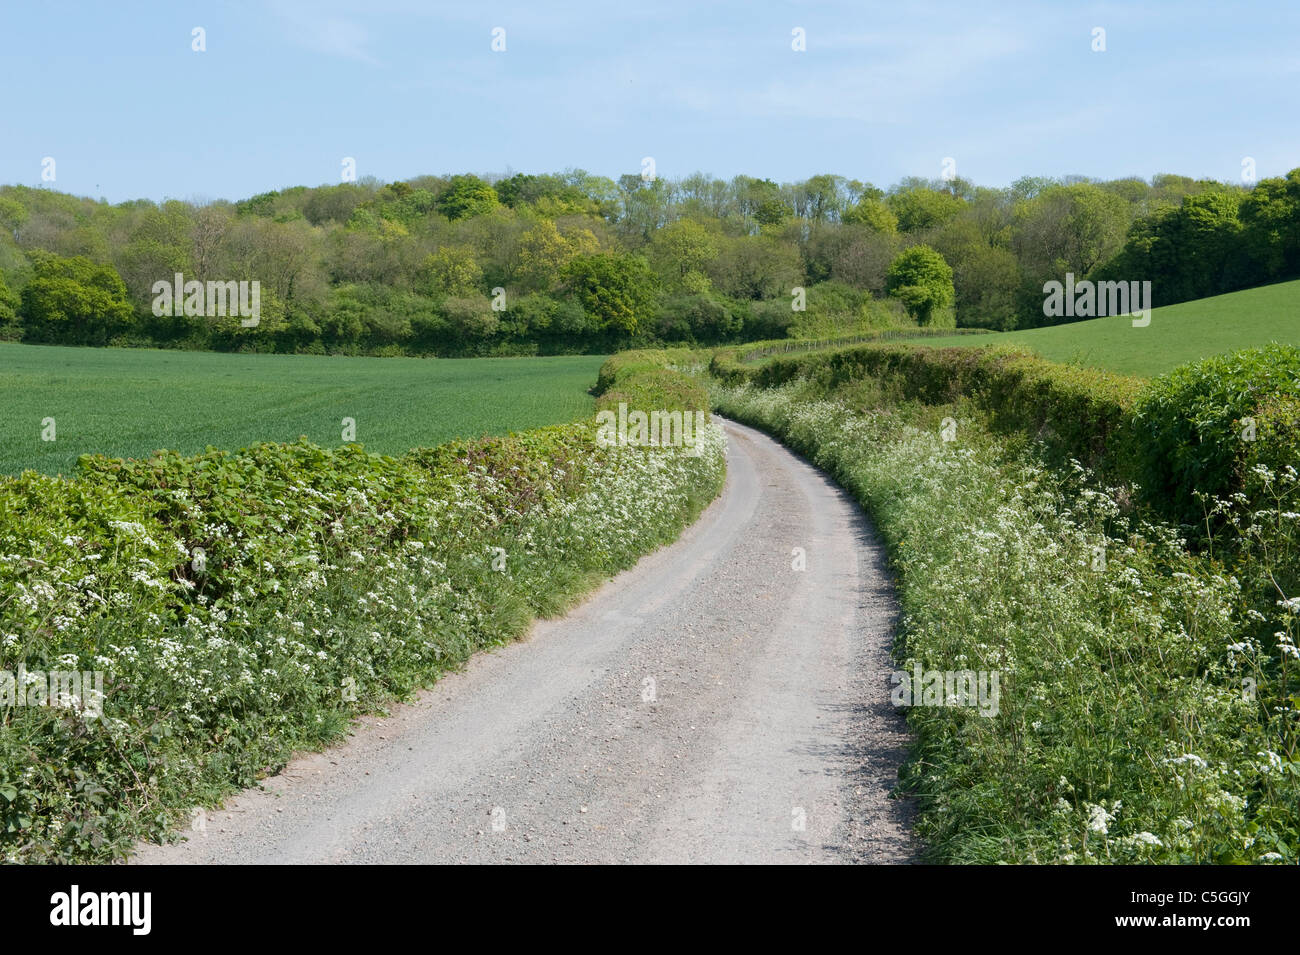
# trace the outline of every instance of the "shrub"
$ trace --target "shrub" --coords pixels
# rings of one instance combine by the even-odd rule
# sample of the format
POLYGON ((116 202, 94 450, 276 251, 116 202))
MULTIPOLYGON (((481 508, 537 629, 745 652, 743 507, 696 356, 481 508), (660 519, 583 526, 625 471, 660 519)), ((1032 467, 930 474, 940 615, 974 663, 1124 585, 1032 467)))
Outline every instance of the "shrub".
POLYGON ((1283 466, 1300 462, 1300 430, 1294 429, 1295 401, 1300 395, 1300 348, 1272 345, 1218 356, 1178 368, 1151 383, 1134 410, 1134 426, 1143 498, 1184 523, 1197 524, 1204 519, 1204 510, 1197 493, 1224 498, 1244 487, 1248 464, 1262 462, 1283 466))

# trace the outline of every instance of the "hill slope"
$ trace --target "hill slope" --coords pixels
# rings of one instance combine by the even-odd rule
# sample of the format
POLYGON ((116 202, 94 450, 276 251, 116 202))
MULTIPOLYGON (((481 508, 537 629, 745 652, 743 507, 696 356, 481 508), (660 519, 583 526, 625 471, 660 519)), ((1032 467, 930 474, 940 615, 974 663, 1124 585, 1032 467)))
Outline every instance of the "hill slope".
POLYGON ((1149 326, 1134 328, 1129 317, 1115 316, 1041 328, 982 336, 929 338, 924 343, 936 346, 967 346, 1005 344, 1025 345, 1049 360, 1092 366, 1127 375, 1146 376, 1160 375, 1178 365, 1205 357, 1271 342, 1300 345, 1300 281, 1291 281, 1154 309, 1149 326))

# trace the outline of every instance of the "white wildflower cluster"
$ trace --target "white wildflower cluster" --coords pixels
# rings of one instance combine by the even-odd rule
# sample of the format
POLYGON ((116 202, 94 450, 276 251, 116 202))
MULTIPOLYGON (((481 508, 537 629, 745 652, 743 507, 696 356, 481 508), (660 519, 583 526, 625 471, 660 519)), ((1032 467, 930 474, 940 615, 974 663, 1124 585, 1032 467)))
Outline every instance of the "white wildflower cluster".
MULTIPOLYGON (((867 506, 887 541, 899 572, 900 644, 932 666, 996 670, 1004 673, 1002 713, 997 720, 971 722, 952 710, 918 708, 908 715, 928 753, 921 784, 935 801, 934 815, 970 811, 975 799, 953 800, 947 793, 976 791, 1003 804, 1034 804, 1056 779, 1036 779, 1037 765, 1107 766, 1113 792, 1128 804, 1119 824, 1119 804, 1095 799, 1079 804, 1055 793, 1041 802, 1055 838, 1015 860, 1084 861, 1101 852, 1113 861, 1194 858, 1228 844, 1248 852, 1252 793, 1275 759, 1242 760, 1242 751, 1269 753, 1248 689, 1268 660, 1259 658, 1239 581, 1191 553, 1179 528, 1125 517, 1130 490, 1098 488, 1081 464, 1063 477, 1014 454, 973 420, 949 440, 907 408, 860 412, 818 396, 818 385, 798 381, 777 388, 715 386, 714 398, 723 414, 760 425, 829 471, 867 506), (1165 739, 1174 713, 1183 729, 1177 740, 1165 739), (1189 804, 1194 818, 1177 816, 1189 804)), ((1294 641, 1277 637, 1280 653, 1290 659, 1294 641)))
MULTIPOLYGON (((201 774, 204 749, 247 726, 265 743, 280 733, 299 740, 304 726, 326 727, 322 709, 393 692, 395 686, 427 681, 506 631, 497 602, 501 584, 481 559, 488 542, 508 554, 507 580, 527 599, 542 598, 560 561, 606 571, 622 568, 686 519, 689 504, 720 489, 725 466, 725 437, 717 424, 702 429, 696 453, 660 448, 615 454, 594 444, 580 451, 581 489, 570 494, 567 473, 535 462, 527 479, 535 496, 519 497, 517 483, 476 467, 460 481, 431 480, 428 491, 396 498, 383 471, 321 475, 338 485, 292 483, 252 522, 245 511, 203 513, 187 495, 157 491, 180 509, 170 523, 131 519, 104 521, 98 535, 60 528, 47 543, 65 550, 56 561, 23 556, 43 551, 43 543, 5 538, 0 527, 0 650, 8 661, 47 655, 41 665, 97 669, 108 676, 102 713, 85 740, 106 736, 120 752, 156 751, 147 738, 165 723, 171 746, 184 745, 151 772, 201 774), (186 540, 167 529, 188 526, 186 540), (205 560, 195 562, 195 547, 201 544, 205 560)), ((18 719, 47 718, 22 712, 18 719)))

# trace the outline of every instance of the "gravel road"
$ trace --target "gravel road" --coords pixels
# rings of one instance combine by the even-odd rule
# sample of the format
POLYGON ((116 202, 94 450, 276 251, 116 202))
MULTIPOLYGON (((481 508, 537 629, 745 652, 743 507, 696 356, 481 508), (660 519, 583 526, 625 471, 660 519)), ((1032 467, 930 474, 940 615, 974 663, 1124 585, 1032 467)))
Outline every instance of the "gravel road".
POLYGON ((320 754, 296 757, 282 773, 231 799, 179 845, 139 847, 136 863, 403 863, 470 862, 831 863, 912 861, 908 802, 889 798, 907 743, 905 724, 889 703, 888 652, 896 610, 881 548, 857 506, 822 474, 758 431, 730 422, 726 490, 679 540, 615 578, 564 618, 537 623, 528 639, 478 657, 386 718, 366 717, 349 740, 320 754), (796 547, 806 552, 806 569, 794 570, 796 547))

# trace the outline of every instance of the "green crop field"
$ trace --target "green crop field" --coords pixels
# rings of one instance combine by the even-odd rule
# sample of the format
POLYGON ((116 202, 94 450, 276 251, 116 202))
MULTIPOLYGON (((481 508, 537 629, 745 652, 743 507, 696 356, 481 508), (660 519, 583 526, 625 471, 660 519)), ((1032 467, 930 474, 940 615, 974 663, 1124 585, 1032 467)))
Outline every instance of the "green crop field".
POLYGON ((1115 316, 1049 327, 983 336, 928 338, 923 343, 934 346, 1025 345, 1049 360, 1098 367, 1118 373, 1143 377, 1161 374, 1176 366, 1208 356, 1272 342, 1300 345, 1300 280, 1271 285, 1155 309, 1147 327, 1133 327, 1131 317, 1115 316))
POLYGON ((355 419, 355 440, 374 452, 399 453, 412 447, 436 445, 455 438, 497 434, 572 420, 594 410, 589 391, 603 358, 596 356, 530 358, 434 359, 252 355, 0 344, 0 391, 6 408, 0 428, 0 473, 14 473, 29 468, 52 474, 70 472, 82 452, 139 458, 163 447, 193 454, 210 445, 232 450, 261 441, 292 441, 303 435, 324 447, 343 444, 343 418, 355 419), (43 421, 54 418, 54 441, 42 440, 43 421))

